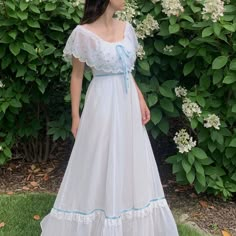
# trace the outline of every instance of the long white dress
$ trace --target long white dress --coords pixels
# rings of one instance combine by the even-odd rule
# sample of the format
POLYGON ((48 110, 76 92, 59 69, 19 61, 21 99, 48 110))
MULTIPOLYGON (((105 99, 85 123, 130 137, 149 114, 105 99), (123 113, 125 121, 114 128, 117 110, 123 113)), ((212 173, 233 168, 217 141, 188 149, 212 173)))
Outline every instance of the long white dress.
POLYGON ((133 26, 127 21, 122 41, 112 43, 104 40, 94 33, 79 24, 74 28, 67 41, 64 50, 63 58, 71 64, 72 55, 86 63, 87 68, 92 68, 93 78, 86 93, 85 102, 76 138, 67 167, 53 206, 48 214, 41 220, 40 224, 42 231, 41 236, 178 236, 177 226, 171 211, 166 201, 154 156, 145 125, 141 121, 141 114, 138 96, 134 81, 131 72, 134 68, 138 46, 137 38, 133 26))

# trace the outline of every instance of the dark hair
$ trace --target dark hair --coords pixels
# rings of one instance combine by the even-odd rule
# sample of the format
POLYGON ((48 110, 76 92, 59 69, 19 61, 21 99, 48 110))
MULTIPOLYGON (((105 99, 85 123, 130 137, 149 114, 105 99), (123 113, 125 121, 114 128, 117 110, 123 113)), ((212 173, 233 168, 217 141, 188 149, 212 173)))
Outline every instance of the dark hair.
POLYGON ((85 3, 84 10, 84 14, 80 22, 81 26, 82 24, 91 23, 97 20, 105 11, 109 3, 109 0, 86 0, 85 3))

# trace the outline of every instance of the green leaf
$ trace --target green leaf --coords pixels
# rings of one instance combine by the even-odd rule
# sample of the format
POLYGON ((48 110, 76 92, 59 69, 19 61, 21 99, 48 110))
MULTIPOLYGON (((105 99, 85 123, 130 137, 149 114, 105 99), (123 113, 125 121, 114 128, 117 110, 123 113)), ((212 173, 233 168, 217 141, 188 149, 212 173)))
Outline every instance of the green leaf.
POLYGON ((170 156, 167 158, 165 160, 166 163, 173 164, 178 162, 177 159, 178 155, 179 154, 170 156))
POLYGON ((193 62, 194 61, 190 61, 188 62, 184 65, 184 69, 183 70, 184 76, 186 76, 191 73, 194 69, 195 65, 193 62))
POLYGON ((236 113, 236 105, 235 103, 232 107, 232 112, 235 113, 236 113))
POLYGON ((45 6, 45 11, 52 11, 56 9, 57 5, 53 3, 47 3, 45 6))
POLYGON ((38 7, 34 5, 30 5, 30 7, 31 11, 35 13, 40 14, 40 11, 38 7))
POLYGON ((170 100, 166 98, 162 98, 160 101, 160 104, 163 109, 167 111, 172 112, 174 111, 174 106, 172 102, 171 100, 170 102, 170 100))
POLYGON ((212 69, 218 70, 219 69, 223 68, 226 64, 228 61, 228 56, 220 56, 216 58, 215 58, 212 64, 212 69))
POLYGON ((188 152, 188 162, 192 165, 194 163, 195 159, 194 155, 190 152, 188 152))
POLYGON ((230 147, 236 147, 236 138, 233 138, 230 143, 229 146, 230 147))
POLYGON ((159 129, 165 134, 168 134, 169 130, 169 123, 166 119, 162 119, 158 124, 159 129))
POLYGON ((35 50, 32 46, 33 45, 31 45, 27 43, 23 43, 23 45, 22 49, 26 51, 32 55, 37 56, 37 54, 35 50))
POLYGON ((149 106, 152 106, 156 104, 158 100, 158 97, 156 93, 151 93, 153 94, 148 94, 148 100, 147 98, 149 106))
POLYGON ((191 168, 191 166, 187 160, 185 159, 183 159, 182 162, 183 169, 184 169, 186 174, 190 172, 191 168))
POLYGON ((196 175, 197 179, 202 186, 206 186, 206 182, 205 175, 201 175, 200 173, 196 172, 196 175))
POLYGON ((28 12, 23 12, 19 11, 18 10, 17 15, 22 21, 27 19, 28 17, 28 12))
POLYGON ((236 171, 231 177, 232 180, 236 181, 236 171))
POLYGON ((149 11, 153 9, 153 4, 150 2, 145 2, 143 7, 142 7, 141 11, 144 13, 151 12, 149 11))
POLYGON ((192 184, 194 182, 195 178, 195 173, 194 169, 190 169, 192 170, 186 174, 186 177, 189 183, 192 184))
POLYGON ((20 1, 20 2, 19 6, 21 11, 23 11, 27 9, 28 5, 28 3, 24 1, 20 1))
POLYGON ((155 125, 159 123, 161 121, 162 117, 162 113, 160 109, 158 108, 155 108, 151 109, 151 120, 155 125))
POLYGON ((202 31, 202 35, 203 39, 205 37, 207 37, 213 34, 213 30, 212 27, 208 27, 206 28, 202 31))
POLYGON ((38 23, 39 22, 34 20, 28 19, 27 22, 28 25, 33 28, 40 28, 40 24, 38 23))
POLYGON ((208 157, 203 149, 198 148, 200 147, 195 147, 193 148, 192 148, 191 152, 192 152, 194 156, 198 159, 207 159, 208 157))
POLYGON ((181 38, 179 41, 179 44, 183 46, 184 47, 188 46, 189 44, 189 39, 185 38, 181 38))
POLYGON ((174 98, 174 95, 170 87, 164 86, 159 86, 159 88, 160 94, 164 96, 164 97, 173 98, 174 98))
POLYGON ((236 30, 234 25, 230 24, 226 24, 228 25, 223 25, 224 28, 231 32, 235 32, 235 30, 236 30))
POLYGON ((9 45, 9 48, 11 52, 14 56, 17 56, 20 52, 20 47, 19 43, 15 42, 17 43, 13 43, 9 45))
POLYGON ((194 164, 195 168, 197 173, 201 174, 203 177, 205 174, 204 170, 202 166, 199 162, 195 161, 194 164))
POLYGON ((182 166, 178 163, 174 163, 172 166, 172 173, 174 174, 178 172, 182 171, 182 166))
POLYGON ((233 59, 230 64, 230 70, 236 70, 236 59, 233 59))
POLYGON ((1 105, 1 110, 5 113, 7 109, 10 105, 8 102, 3 102, 1 105))
POLYGON ((15 11, 15 4, 8 0, 4 1, 4 2, 8 7, 14 11, 15 11))
POLYGON ((150 72, 148 71, 150 71, 150 67, 148 61, 146 60, 140 60, 142 61, 138 61, 138 64, 142 70, 150 72))
POLYGON ((172 34, 177 33, 180 29, 180 25, 178 24, 172 24, 174 25, 169 25, 169 33, 172 34))
POLYGON ((13 30, 8 33, 8 34, 11 38, 16 39, 17 34, 18 34, 16 30, 13 30))
POLYGON ((15 99, 10 100, 10 105, 14 107, 18 108, 22 107, 22 105, 18 100, 14 98, 15 99))
POLYGON ((210 176, 213 177, 214 175, 218 177, 220 176, 224 176, 226 174, 224 170, 220 167, 216 166, 217 167, 209 166, 205 166, 205 174, 210 176))
POLYGON ((220 24, 218 22, 214 22, 213 24, 213 28, 214 32, 217 36, 219 36, 222 28, 220 24))
POLYGON ((44 50, 41 54, 41 56, 46 56, 51 54, 57 49, 53 46, 50 46, 50 47, 44 50))
POLYGON ((226 84, 231 84, 235 82, 236 82, 236 76, 234 75, 230 75, 232 74, 225 76, 223 80, 223 83, 226 84))
POLYGON ((4 147, 3 150, 4 154, 8 157, 10 158, 12 156, 12 152, 11 151, 8 147, 4 147))

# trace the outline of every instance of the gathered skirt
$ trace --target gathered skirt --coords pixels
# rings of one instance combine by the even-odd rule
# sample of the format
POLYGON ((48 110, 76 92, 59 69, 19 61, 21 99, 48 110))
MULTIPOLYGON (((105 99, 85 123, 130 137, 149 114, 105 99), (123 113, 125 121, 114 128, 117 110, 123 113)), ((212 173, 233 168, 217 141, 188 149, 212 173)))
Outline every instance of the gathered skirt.
POLYGON ((155 236, 178 236, 176 223, 165 197, 157 166, 145 125, 143 125, 138 95, 132 76, 130 73, 129 88, 126 94, 122 75, 117 75, 93 77, 86 93, 85 101, 76 137, 69 161, 53 206, 50 211, 40 222, 41 230, 41 236, 155 236))

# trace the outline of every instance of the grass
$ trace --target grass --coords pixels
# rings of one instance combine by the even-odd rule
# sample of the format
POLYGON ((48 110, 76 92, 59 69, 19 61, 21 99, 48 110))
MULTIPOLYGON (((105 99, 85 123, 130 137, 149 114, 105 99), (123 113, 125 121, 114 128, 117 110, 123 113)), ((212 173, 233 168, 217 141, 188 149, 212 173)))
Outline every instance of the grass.
MULTIPOLYGON (((40 225, 40 220, 48 213, 54 202, 55 198, 55 194, 35 193, 30 193, 24 194, 20 193, 22 194, 6 195, 4 194, 0 195, 0 223, 2 222, 6 223, 4 227, 0 228, 0 236, 39 236, 41 232, 40 225), (39 215, 40 219, 35 221, 34 217, 35 215, 39 215)), ((197 233, 195 229, 193 229, 187 225, 182 224, 178 224, 178 228, 180 236, 204 236, 201 234, 197 233)))

